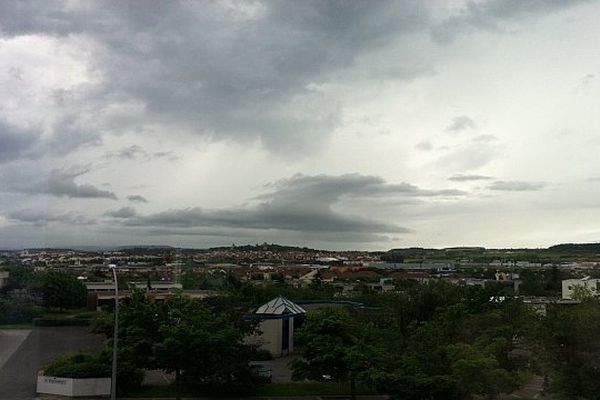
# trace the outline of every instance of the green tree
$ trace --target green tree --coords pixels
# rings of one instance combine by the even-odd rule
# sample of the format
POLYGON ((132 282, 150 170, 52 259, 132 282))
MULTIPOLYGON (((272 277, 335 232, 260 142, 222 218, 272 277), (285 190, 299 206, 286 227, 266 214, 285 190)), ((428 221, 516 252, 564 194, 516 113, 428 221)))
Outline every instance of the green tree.
POLYGON ((75 277, 67 273, 53 272, 40 273, 35 275, 35 279, 32 285, 32 291, 41 297, 43 306, 48 307, 54 307, 62 309, 70 309, 83 307, 86 303, 87 292, 85 286, 75 277))
POLYGON ((294 379, 309 379, 316 380, 331 379, 342 382, 350 382, 351 393, 354 398, 357 378, 371 367, 375 359, 376 351, 368 337, 368 330, 372 326, 362 326, 344 309, 325 308, 309 315, 306 321, 295 337, 295 346, 299 353, 299 357, 292 362, 293 374, 294 379))
POLYGON ((574 285, 571 297, 576 300, 584 301, 589 300, 593 298, 593 293, 591 289, 587 286, 584 284, 577 284, 579 285, 574 285))
POLYGON ((600 303, 595 299, 589 299, 578 305, 565 307, 560 305, 550 306, 545 321, 545 330, 544 355, 549 369, 548 374, 550 378, 550 391, 571 399, 600 399, 600 338, 597 334, 600 330, 600 303))
POLYGON ((253 348, 243 343, 244 336, 250 329, 237 322, 237 313, 232 311, 216 314, 210 307, 195 299, 190 299, 178 295, 163 303, 152 303, 144 293, 136 292, 128 305, 124 305, 120 326, 121 350, 120 356, 129 363, 143 367, 161 369, 169 373, 174 372, 176 377, 176 385, 178 389, 184 384, 188 385, 231 382, 248 372, 248 364, 253 348))

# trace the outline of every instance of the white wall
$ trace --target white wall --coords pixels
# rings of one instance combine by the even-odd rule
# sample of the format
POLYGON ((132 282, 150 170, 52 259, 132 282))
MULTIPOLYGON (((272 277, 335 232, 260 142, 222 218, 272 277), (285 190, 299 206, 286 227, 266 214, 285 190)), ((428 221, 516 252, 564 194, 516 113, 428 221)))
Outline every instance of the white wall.
POLYGON ((282 331, 283 319, 270 319, 264 320, 259 324, 259 330, 263 333, 259 335, 253 335, 247 338, 247 341, 251 343, 260 343, 260 348, 269 351, 273 357, 280 357, 289 353, 292 353, 294 348, 293 342, 294 322, 294 318, 289 318, 289 349, 284 354, 281 349, 282 345, 282 331))
POLYGON ((593 296, 598 296, 598 286, 600 279, 570 279, 562 281, 562 299, 572 299, 573 291, 576 286, 583 286, 588 288, 591 292, 593 296))
POLYGON ((37 393, 58 395, 71 397, 82 396, 105 396, 110 395, 111 382, 111 378, 95 378, 81 379, 63 378, 38 375, 37 382, 37 393))

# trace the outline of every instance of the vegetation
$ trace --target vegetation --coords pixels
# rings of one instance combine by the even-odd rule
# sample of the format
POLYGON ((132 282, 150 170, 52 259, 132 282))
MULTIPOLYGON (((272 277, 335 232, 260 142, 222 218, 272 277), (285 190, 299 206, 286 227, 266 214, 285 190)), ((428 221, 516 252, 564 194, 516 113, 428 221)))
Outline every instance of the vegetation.
POLYGON ((33 293, 37 294, 41 298, 42 304, 46 307, 53 307, 61 309, 70 309, 79 308, 85 305, 87 293, 84 285, 72 275, 58 272, 47 272, 45 273, 39 273, 34 276, 34 282, 31 284, 33 293))
MULTIPOLYGON (((85 305, 86 295, 85 287, 72 275, 54 272, 34 272, 29 268, 10 266, 5 268, 10 273, 8 283, 0 294, 0 324, 26 324, 48 314, 48 309, 53 308, 61 310, 79 308, 85 305)), ((40 322, 40 325, 53 325, 47 322, 40 322)), ((51 319, 63 319, 53 315, 51 319)))
MULTIPOLYGON (((534 375, 545 376, 547 384, 545 390, 556 398, 596 399, 600 388, 600 339, 597 335, 600 325, 600 302, 585 289, 575 290, 579 305, 549 305, 545 316, 535 313, 519 295, 556 296, 563 280, 572 276, 558 267, 545 270, 521 270, 520 295, 500 284, 483 287, 465 287, 435 279, 424 284, 408 280, 396 280, 397 292, 375 293, 367 288, 346 299, 362 303, 364 307, 325 308, 310 313, 294 339, 297 357, 292 366, 296 382, 284 385, 259 385, 252 375, 247 362, 264 358, 256 349, 244 343, 244 337, 255 331, 257 324, 244 316, 254 306, 281 295, 295 301, 336 299, 334 287, 317 282, 308 287, 295 287, 279 282, 262 285, 238 282, 225 273, 198 275, 190 268, 185 271, 187 287, 220 289, 225 295, 195 301, 178 295, 163 303, 150 301, 143 292, 136 292, 130 302, 123 302, 120 315, 119 378, 120 390, 130 393, 138 389, 142 379, 142 369, 159 369, 174 374, 176 382, 172 387, 146 389, 183 395, 252 393, 272 397, 281 391, 302 394, 355 394, 367 391, 389 394, 398 399, 495 399, 520 387, 534 375)), ((109 313, 82 313, 74 308, 82 306, 81 285, 73 276, 28 271, 14 275, 11 286, 27 290, 0 299, 0 323, 25 323, 35 318, 42 324, 63 319, 83 324, 93 316, 92 330, 106 334, 107 350, 97 355, 76 355, 59 359, 49 367, 56 375, 83 376, 104 373, 111 360, 110 345, 114 316, 109 313), (66 301, 64 293, 76 300, 66 301)), ((496 270, 474 268, 466 273, 472 276, 492 278, 496 270)), ((412 249, 410 253, 398 253, 393 257, 431 257, 425 250, 412 249)), ((482 249, 453 249, 464 254, 479 254, 482 249)))
POLYGON ((81 353, 77 354, 60 356, 45 367, 44 374, 50 376, 66 378, 89 378, 110 377, 111 373, 110 364, 104 354, 94 354, 81 353))
POLYGON ((0 298, 0 324, 16 324, 29 323, 35 318, 41 316, 43 312, 42 308, 36 305, 34 301, 30 297, 23 295, 16 295, 8 298, 0 298))
POLYGON ((403 399, 469 399, 483 395, 493 399, 500 393, 510 392, 520 385, 525 368, 511 358, 511 352, 518 346, 533 346, 532 330, 538 323, 538 318, 517 299, 508 297, 496 302, 489 299, 506 294, 497 291, 501 289, 462 288, 442 282, 436 282, 415 287, 406 294, 381 295, 378 309, 358 310, 331 309, 311 314, 297 335, 297 344, 301 358, 293 364, 296 377, 323 380, 331 379, 338 382, 349 382, 351 392, 355 381, 403 399))
MULTIPOLYGON (((163 303, 155 303, 150 301, 143 292, 135 292, 130 302, 123 305, 120 316, 118 368, 119 372, 133 368, 160 369, 168 373, 175 373, 176 388, 204 387, 208 385, 243 385, 250 381, 251 375, 248 363, 255 356, 255 348, 244 343, 243 338, 255 329, 254 324, 243 320, 242 316, 246 309, 242 311, 236 307, 227 299, 214 298, 207 302, 176 296, 163 303)), ((98 331, 104 332, 109 338, 112 334, 112 325, 107 314, 100 314, 92 326, 98 331)))

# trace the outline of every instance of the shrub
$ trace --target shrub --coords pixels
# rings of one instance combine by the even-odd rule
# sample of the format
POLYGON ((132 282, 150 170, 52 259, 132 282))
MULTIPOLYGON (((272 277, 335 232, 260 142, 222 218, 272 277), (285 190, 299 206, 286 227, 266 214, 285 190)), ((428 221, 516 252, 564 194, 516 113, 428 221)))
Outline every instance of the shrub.
POLYGON ((44 371, 44 375, 65 378, 91 378, 110 377, 111 373, 111 368, 109 363, 99 355, 82 353, 71 355, 64 355, 59 357, 49 364, 44 371))
POLYGON ((40 316, 42 313, 42 309, 34 304, 32 300, 26 297, 13 297, 5 299, 0 299, 0 324, 10 324, 29 323, 36 317, 40 316))

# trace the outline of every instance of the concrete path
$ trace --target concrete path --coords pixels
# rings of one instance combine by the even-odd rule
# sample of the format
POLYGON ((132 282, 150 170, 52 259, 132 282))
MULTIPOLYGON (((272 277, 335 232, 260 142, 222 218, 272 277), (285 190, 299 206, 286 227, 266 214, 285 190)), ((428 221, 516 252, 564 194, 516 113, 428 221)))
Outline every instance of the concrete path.
POLYGON ((510 398, 519 399, 537 399, 542 398, 543 387, 544 383, 544 378, 536 375, 526 384, 518 390, 511 394, 510 398))
POLYGON ((281 383, 292 382, 292 371, 288 364, 293 360, 294 356, 285 356, 287 357, 276 358, 271 360, 261 361, 257 361, 254 363, 260 364, 269 369, 271 369, 272 375, 272 383, 281 383))
POLYGON ((30 330, 22 329, 16 329, 12 330, 9 329, 5 330, 0 330, 0 370, 2 367, 28 336, 30 334, 30 330))
POLYGON ((0 369, 0 399, 23 400, 30 400, 35 398, 37 371, 42 368, 59 355, 66 353, 72 353, 80 351, 94 351, 102 349, 104 344, 103 336, 90 333, 88 327, 44 327, 42 328, 34 328, 18 348, 6 361, 0 369))

